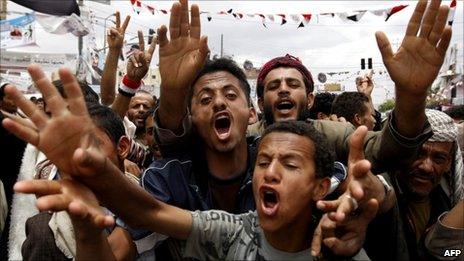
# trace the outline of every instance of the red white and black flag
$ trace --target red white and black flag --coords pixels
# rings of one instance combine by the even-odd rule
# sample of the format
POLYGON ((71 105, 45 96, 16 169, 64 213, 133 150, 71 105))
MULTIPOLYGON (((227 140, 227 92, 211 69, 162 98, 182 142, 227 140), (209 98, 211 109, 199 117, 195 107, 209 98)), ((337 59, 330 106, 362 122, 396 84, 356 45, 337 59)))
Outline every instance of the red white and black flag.
POLYGON ((453 0, 451 3, 449 12, 447 21, 450 26, 453 24, 455 11, 456 9, 456 0, 453 0))

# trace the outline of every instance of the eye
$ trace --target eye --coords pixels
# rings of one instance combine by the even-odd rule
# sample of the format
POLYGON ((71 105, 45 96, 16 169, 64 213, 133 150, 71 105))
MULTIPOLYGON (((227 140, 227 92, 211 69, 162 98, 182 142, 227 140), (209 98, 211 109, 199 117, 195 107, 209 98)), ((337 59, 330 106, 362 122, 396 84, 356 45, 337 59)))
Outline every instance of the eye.
POLYGON ((233 100, 238 96, 236 94, 231 92, 232 93, 227 93, 226 96, 227 99, 233 100))
POLYGON ((299 167, 296 163, 289 161, 288 162, 284 162, 284 164, 283 164, 286 169, 291 170, 295 170, 299 168, 299 167))
POLYGON ((212 100, 211 97, 203 97, 200 99, 200 103, 203 105, 208 105, 211 101, 212 100))
POLYGON ((259 160, 257 161, 257 165, 261 168, 267 168, 269 166, 270 162, 267 160, 266 160, 262 159, 264 160, 259 160))
POLYGON ((267 90, 273 90, 277 89, 280 85, 280 82, 273 82, 269 83, 266 87, 267 90))

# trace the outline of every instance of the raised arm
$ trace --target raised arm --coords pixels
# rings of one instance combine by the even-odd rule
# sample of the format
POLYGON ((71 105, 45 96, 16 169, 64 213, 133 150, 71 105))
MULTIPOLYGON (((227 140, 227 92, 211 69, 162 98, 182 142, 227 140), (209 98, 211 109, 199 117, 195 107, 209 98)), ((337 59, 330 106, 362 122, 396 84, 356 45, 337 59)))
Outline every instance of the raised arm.
POLYGON ((436 78, 444 60, 451 36, 451 27, 446 26, 449 7, 444 5, 440 6, 441 0, 432 0, 427 9, 427 0, 420 0, 416 7, 407 27, 406 33, 401 45, 395 54, 393 51, 389 41, 384 32, 377 32, 376 35, 378 46, 382 55, 383 61, 390 75, 391 79, 395 82, 396 104, 394 111, 395 115, 396 125, 400 133, 407 137, 414 137, 422 132, 426 120, 425 111, 425 102, 428 90, 436 78))
POLYGON ((130 16, 126 16, 124 23, 121 26, 120 13, 116 11, 115 15, 116 19, 116 23, 115 27, 111 27, 107 32, 108 52, 106 59, 104 68, 101 80, 101 101, 103 105, 108 105, 112 104, 115 98, 115 94, 116 76, 118 61, 121 53, 124 42, 124 35, 130 19, 130 16))
POLYGON ((188 0, 181 0, 180 3, 174 3, 171 10, 170 23, 169 27, 170 39, 167 38, 167 28, 164 26, 158 29, 159 51, 159 65, 161 78, 160 97, 160 103, 157 115, 161 126, 176 133, 182 132, 182 119, 187 113, 187 102, 185 98, 192 83, 204 64, 208 53, 207 38, 204 36, 200 38, 201 32, 199 9, 197 5, 191 5, 191 18, 189 22, 188 0))
POLYGON ((126 75, 123 77, 122 82, 118 90, 118 94, 114 102, 110 107, 122 118, 125 116, 131 99, 135 94, 137 90, 142 84, 142 80, 148 72, 151 61, 154 51, 156 47, 157 40, 155 37, 150 44, 149 48, 145 51, 145 44, 143 34, 139 29, 138 33, 138 37, 140 50, 137 50, 132 54, 127 62, 126 71, 126 75))

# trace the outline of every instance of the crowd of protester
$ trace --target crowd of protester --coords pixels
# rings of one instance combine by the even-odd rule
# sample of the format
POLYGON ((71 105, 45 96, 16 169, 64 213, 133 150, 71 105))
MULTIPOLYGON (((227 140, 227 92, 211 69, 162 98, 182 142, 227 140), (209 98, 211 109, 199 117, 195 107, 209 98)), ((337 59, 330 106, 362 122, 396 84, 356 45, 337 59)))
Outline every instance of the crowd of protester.
POLYGON ((385 34, 378 31, 375 36, 385 65, 395 86, 395 108, 384 120, 374 107, 371 96, 374 86, 373 73, 356 78, 357 91, 338 94, 315 93, 312 73, 298 59, 289 54, 271 59, 261 67, 257 80, 256 91, 259 108, 253 107, 250 86, 244 71, 230 58, 209 59, 208 39, 201 35, 199 7, 182 0, 172 5, 169 29, 162 25, 157 31, 157 36, 146 49, 143 36, 139 30, 139 49, 134 51, 127 63, 127 71, 120 83, 116 83, 117 65, 130 16, 122 22, 117 12, 115 26, 108 31, 108 50, 99 95, 83 82, 78 82, 68 69, 59 69, 60 80, 51 82, 38 65, 30 65, 27 70, 42 96, 27 98, 11 84, 2 84, 0 91, 0 104, 2 120, 0 143, 3 157, 0 192, 0 259, 19 260, 146 260, 196 259, 207 260, 460 260, 464 249, 464 181, 463 176, 464 106, 455 106, 444 112, 425 108, 427 92, 442 66, 451 37, 451 29, 446 23, 449 8, 437 0, 419 1, 407 27, 401 47, 394 53, 385 34), (158 44, 161 81, 159 98, 141 89, 156 48, 158 44))

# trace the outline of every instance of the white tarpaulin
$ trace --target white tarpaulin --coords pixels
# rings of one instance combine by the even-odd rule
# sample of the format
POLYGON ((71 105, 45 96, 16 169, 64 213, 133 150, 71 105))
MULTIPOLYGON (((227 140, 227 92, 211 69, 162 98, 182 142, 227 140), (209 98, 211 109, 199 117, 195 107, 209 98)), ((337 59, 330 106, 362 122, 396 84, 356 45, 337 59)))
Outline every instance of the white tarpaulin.
POLYGON ((89 33, 89 29, 85 25, 82 18, 73 13, 72 15, 68 16, 55 16, 42 14, 38 14, 36 19, 39 24, 43 27, 46 32, 54 34, 62 34, 71 33, 76 36, 84 36, 89 33))

